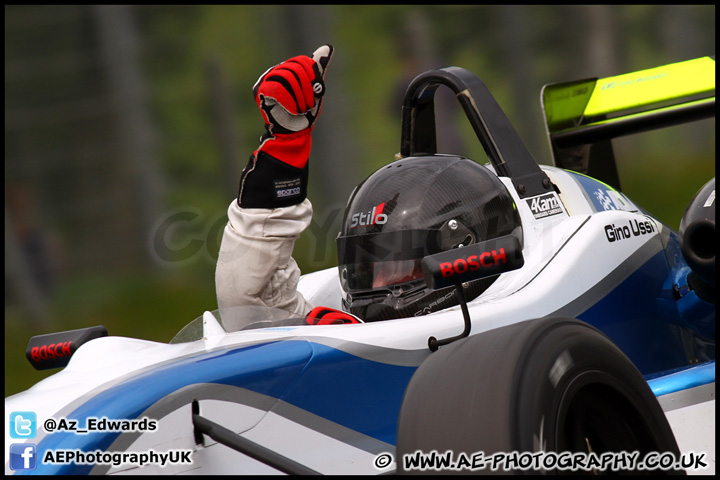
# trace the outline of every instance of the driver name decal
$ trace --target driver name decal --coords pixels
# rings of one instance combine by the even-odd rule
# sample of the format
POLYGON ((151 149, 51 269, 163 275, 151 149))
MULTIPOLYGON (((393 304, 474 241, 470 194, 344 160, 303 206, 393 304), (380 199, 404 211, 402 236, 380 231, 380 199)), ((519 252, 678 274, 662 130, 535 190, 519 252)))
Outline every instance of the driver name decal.
POLYGON ((613 224, 605 225, 604 230, 606 238, 609 242, 613 242, 622 240, 636 236, 650 234, 655 232, 655 228, 651 221, 647 221, 630 220, 627 225, 617 225, 613 224))

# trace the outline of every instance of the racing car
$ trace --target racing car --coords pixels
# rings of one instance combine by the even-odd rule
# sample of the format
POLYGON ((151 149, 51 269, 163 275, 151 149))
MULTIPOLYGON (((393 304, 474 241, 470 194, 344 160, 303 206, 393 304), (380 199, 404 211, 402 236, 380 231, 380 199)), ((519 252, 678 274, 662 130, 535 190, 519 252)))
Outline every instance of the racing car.
MULTIPOLYGON (((657 452, 656 462, 590 466, 589 473, 650 469, 654 473, 714 473, 715 453, 715 196, 714 177, 690 201, 676 233, 622 193, 611 141, 616 137, 714 117, 715 58, 705 57, 618 76, 545 85, 540 96, 554 165, 539 166, 484 83, 467 69, 451 67, 425 72, 410 82, 403 104, 400 154, 393 162, 451 154, 437 152, 433 98, 438 87, 452 89, 490 161, 485 166, 508 188, 523 223, 522 238, 504 237, 424 257, 423 274, 429 289, 454 288, 461 300, 458 306, 416 317, 343 325, 313 325, 282 310, 256 306, 242 306, 206 312, 185 326, 169 344, 109 335, 103 326, 37 336, 30 339, 26 356, 37 369, 62 368, 26 391, 5 399, 5 474, 375 474, 455 471, 462 473, 555 473, 583 468, 577 461, 622 452, 642 461, 657 452), (463 284, 489 275, 497 278, 481 296, 465 302, 463 284), (502 251, 505 260, 484 268, 469 268, 502 251), (571 454, 574 464, 562 463, 562 453, 571 454), (541 452, 554 452, 559 456, 537 458, 541 452)), ((341 287, 337 267, 302 275, 298 288, 312 304, 341 309, 341 287)))

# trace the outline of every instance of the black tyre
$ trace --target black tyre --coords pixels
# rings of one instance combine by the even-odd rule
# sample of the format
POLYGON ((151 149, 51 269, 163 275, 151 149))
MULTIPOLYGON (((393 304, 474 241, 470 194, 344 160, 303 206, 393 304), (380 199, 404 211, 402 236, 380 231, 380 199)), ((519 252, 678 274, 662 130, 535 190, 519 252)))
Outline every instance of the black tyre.
MULTIPOLYGON (((649 452, 669 452, 679 458, 678 447, 668 422, 646 381, 634 365, 611 341, 595 328, 578 320, 554 317, 522 322, 469 337, 442 348, 420 366, 407 387, 398 423, 397 452, 398 472, 405 471, 403 455, 419 452, 443 454, 450 451, 455 459, 473 459, 476 452, 483 452, 485 459, 496 452, 593 452, 599 455, 605 452, 639 452, 639 461, 649 452)), ((504 465, 520 467, 509 473, 539 473, 532 466, 518 462, 504 465)), ((502 473, 496 470, 475 470, 464 462, 462 473, 502 473)), ((566 465, 547 471, 549 463, 539 469, 545 473, 579 473, 565 470, 566 465)), ((645 473, 680 473, 675 470, 645 473)), ((518 460, 529 460, 530 455, 525 455, 518 460)), ((619 473, 612 467, 606 473, 619 473)))

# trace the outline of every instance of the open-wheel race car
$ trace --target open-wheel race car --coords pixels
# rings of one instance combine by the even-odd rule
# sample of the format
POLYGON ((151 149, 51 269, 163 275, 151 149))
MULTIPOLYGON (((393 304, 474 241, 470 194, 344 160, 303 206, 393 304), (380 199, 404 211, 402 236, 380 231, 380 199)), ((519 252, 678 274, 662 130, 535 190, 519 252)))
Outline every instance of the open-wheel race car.
MULTIPOLYGON (((279 473, 370 474, 456 471, 468 473, 583 471, 587 473, 626 471, 714 473, 715 455, 715 180, 710 180, 690 201, 677 233, 622 194, 611 143, 612 138, 714 116, 715 60, 706 57, 619 76, 548 85, 541 94, 554 166, 538 165, 483 82, 466 69, 450 67, 421 74, 409 85, 403 106, 401 153, 390 166, 438 162, 456 156, 436 152, 434 94, 439 87, 453 90, 489 159, 488 169, 511 198, 522 227, 510 234, 425 256, 421 261, 426 289, 458 296, 458 305, 435 312, 385 321, 315 326, 278 309, 244 305, 208 312, 185 326, 169 344, 112 336, 99 327, 32 337, 26 356, 38 368, 64 368, 24 392, 5 398, 5 474, 234 474, 279 473), (466 285, 481 278, 493 280, 480 296, 465 301, 466 285)), ((341 309, 341 271, 336 267, 303 275, 297 288, 312 304, 341 309)))

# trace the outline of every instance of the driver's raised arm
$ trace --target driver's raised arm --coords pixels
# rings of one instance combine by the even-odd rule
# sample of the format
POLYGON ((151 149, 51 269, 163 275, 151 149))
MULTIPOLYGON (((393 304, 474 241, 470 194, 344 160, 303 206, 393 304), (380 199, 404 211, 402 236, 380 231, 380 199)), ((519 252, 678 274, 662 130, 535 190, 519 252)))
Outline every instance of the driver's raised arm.
POLYGON ((260 145, 253 153, 241 176, 238 198, 228 208, 228 223, 225 228, 216 268, 216 292, 219 307, 255 304, 281 308, 297 314, 307 315, 313 307, 296 289, 300 274, 299 268, 292 257, 294 242, 311 221, 312 205, 307 198, 308 162, 311 146, 311 135, 315 121, 320 112, 324 90, 324 75, 333 52, 332 46, 326 45, 316 51, 312 58, 305 56, 294 57, 270 69, 261 76, 253 88, 254 96, 265 121, 266 133, 262 136, 260 145))

